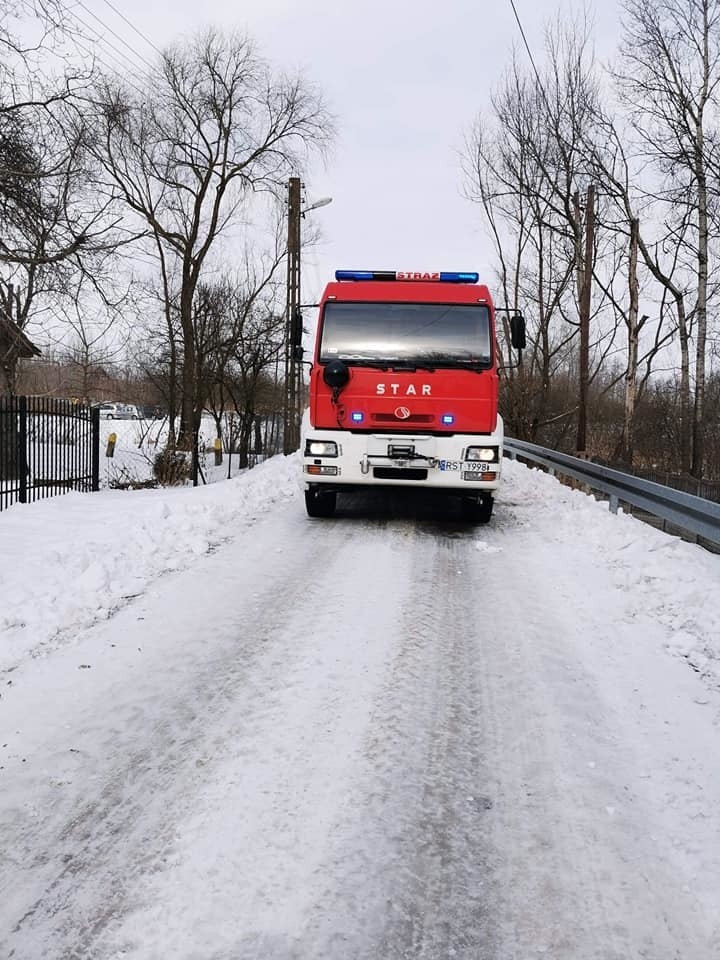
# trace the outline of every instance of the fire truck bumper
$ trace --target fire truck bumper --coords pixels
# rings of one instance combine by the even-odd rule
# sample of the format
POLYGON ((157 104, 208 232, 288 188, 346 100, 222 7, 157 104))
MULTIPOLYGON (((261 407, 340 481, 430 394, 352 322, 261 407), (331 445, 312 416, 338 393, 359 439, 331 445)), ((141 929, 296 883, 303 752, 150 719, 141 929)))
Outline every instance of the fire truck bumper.
POLYGON ((306 425, 302 437, 303 476, 306 486, 322 485, 339 491, 374 486, 414 486, 444 490, 455 495, 481 495, 499 487, 502 462, 503 429, 501 419, 494 434, 478 435, 458 434, 445 436, 389 433, 354 433, 338 430, 318 430, 306 425))

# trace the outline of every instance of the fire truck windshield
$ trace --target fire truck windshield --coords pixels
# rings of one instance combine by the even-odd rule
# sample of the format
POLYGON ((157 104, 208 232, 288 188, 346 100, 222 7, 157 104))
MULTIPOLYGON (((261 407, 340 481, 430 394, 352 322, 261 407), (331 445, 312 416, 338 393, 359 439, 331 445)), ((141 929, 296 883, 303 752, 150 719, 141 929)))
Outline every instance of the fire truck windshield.
POLYGON ((319 359, 321 364, 337 358, 348 362, 411 366, 453 367, 457 366, 490 367, 492 358, 489 315, 487 306, 470 304, 347 302, 327 302, 324 309, 319 359))

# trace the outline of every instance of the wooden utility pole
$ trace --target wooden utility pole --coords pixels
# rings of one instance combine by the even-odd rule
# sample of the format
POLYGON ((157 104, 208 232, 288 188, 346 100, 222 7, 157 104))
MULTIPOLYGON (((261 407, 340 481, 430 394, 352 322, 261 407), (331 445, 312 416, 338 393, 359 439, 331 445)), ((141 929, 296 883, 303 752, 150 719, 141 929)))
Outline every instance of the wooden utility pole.
POLYGON ((301 204, 301 182, 299 177, 291 177, 288 184, 288 225, 286 310, 285 323, 285 391, 284 414, 284 435, 283 448, 286 455, 292 453, 298 448, 300 440, 300 406, 302 402, 302 363, 297 360, 294 354, 296 325, 299 321, 300 300, 301 204))
POLYGON ((580 332, 578 423, 577 431, 576 450, 579 454, 586 454, 587 405, 589 381, 589 332, 591 305, 593 258, 595 218, 595 185, 589 184, 587 192, 585 226, 585 247, 583 261, 582 285, 579 308, 580 332))
POLYGON ((621 458, 624 464, 632 465, 634 450, 634 427, 639 340, 640 331, 647 317, 638 320, 639 308, 639 287, 637 270, 639 235, 639 219, 633 218, 630 222, 630 243, 628 267, 629 305, 627 324, 628 331, 627 368, 625 380, 625 408, 621 458))

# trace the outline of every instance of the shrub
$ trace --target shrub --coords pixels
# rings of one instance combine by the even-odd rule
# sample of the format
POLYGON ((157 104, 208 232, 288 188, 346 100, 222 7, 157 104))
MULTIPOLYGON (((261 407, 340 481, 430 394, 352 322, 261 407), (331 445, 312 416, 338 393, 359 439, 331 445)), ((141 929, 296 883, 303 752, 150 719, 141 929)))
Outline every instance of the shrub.
POLYGON ((179 485, 188 481, 191 475, 191 461, 189 453, 174 450, 168 447, 156 455, 153 462, 153 473, 158 482, 164 485, 179 485))

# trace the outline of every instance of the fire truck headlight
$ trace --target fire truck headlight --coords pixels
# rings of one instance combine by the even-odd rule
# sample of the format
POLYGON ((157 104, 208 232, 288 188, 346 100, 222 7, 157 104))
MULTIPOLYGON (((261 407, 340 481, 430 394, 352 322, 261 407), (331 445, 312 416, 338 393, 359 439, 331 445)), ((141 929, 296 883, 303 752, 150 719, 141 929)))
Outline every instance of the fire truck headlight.
POLYGON ((338 457, 338 452, 337 443, 332 441, 324 441, 307 439, 305 449, 305 456, 322 457, 338 457))
POLYGON ((492 462, 497 460, 498 456, 498 449, 495 447, 469 447, 466 452, 465 459, 469 461, 481 461, 492 462))

